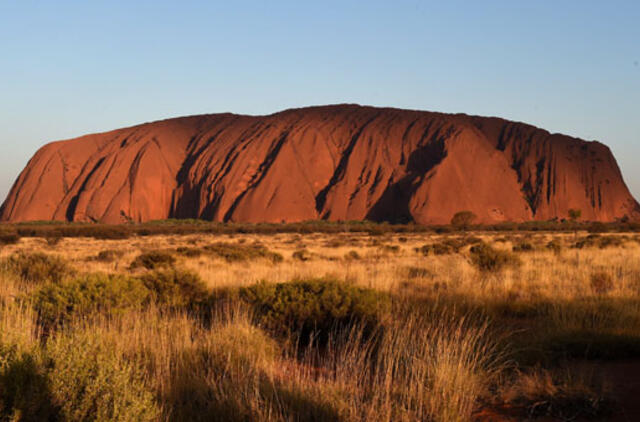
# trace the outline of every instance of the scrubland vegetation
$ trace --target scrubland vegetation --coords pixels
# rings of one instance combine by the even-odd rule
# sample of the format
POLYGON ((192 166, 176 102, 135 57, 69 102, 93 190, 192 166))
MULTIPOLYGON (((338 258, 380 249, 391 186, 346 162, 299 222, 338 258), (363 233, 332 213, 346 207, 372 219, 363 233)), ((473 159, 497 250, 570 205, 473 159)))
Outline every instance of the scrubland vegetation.
POLYGON ((640 236, 632 232, 619 233, 612 227, 573 226, 561 231, 467 231, 467 221, 463 231, 402 230, 393 226, 348 225, 328 230, 202 230, 184 231, 168 223, 155 223, 166 232, 124 227, 97 227, 80 236, 73 225, 8 226, 2 230, 0 256, 0 420, 193 421, 441 421, 546 419, 551 420, 607 419, 625 411, 624 386, 607 368, 622 361, 640 371, 640 236))

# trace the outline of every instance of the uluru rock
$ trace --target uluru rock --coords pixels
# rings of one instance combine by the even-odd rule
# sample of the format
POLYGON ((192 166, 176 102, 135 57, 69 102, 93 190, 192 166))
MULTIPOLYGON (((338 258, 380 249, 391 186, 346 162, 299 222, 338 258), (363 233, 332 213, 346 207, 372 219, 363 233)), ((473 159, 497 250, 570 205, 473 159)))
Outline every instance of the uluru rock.
POLYGON ((115 223, 173 218, 198 218, 216 221, 249 222, 286 222, 321 219, 336 220, 414 221, 424 224, 448 223, 455 213, 464 209, 474 212, 482 222, 541 220, 566 217, 570 208, 580 209, 585 220, 608 221, 626 217, 636 219, 640 216, 640 206, 632 197, 610 150, 599 142, 588 142, 502 119, 350 105, 338 105, 289 110, 266 116, 247 116, 228 114, 207 115, 170 119, 49 144, 38 151, 16 181, 0 211, 0 220, 12 222, 38 220, 89 221, 115 223))

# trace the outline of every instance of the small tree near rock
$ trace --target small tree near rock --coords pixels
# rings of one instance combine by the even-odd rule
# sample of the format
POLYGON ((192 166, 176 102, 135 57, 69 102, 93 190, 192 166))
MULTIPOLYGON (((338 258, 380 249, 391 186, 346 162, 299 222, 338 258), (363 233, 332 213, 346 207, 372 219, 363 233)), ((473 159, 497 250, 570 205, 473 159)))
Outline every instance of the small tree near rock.
POLYGON ((451 225, 458 229, 466 230, 470 227, 473 222, 477 217, 473 212, 469 211, 460 211, 453 216, 451 220, 451 225))
POLYGON ((582 213, 580 209, 569 209, 568 211, 568 215, 571 221, 575 221, 574 222, 580 219, 582 215, 582 213))

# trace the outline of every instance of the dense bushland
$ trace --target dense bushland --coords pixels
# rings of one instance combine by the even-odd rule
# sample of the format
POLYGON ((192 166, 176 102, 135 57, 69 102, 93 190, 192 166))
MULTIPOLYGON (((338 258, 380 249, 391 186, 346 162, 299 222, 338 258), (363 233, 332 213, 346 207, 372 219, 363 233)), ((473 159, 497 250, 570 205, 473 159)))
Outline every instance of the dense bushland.
MULTIPOLYGON (((95 223, 68 223, 47 221, 0 225, 0 239, 6 234, 11 243, 15 243, 21 237, 39 237, 43 238, 54 237, 85 237, 97 239, 124 239, 134 236, 203 234, 258 234, 297 233, 301 234, 320 233, 332 234, 341 233, 368 233, 372 235, 379 235, 391 233, 448 233, 466 231, 470 228, 470 222, 447 225, 425 226, 413 223, 403 224, 392 224, 384 222, 358 221, 331 222, 323 220, 281 224, 261 223, 257 224, 243 223, 216 223, 204 220, 184 219, 171 219, 142 223, 132 223, 120 225, 110 225, 95 223)), ((552 220, 550 221, 532 221, 520 223, 507 222, 498 224, 482 225, 474 225, 476 231, 499 232, 563 232, 588 231, 593 233, 640 232, 640 223, 631 221, 620 221, 609 223, 599 223, 565 220, 552 220)))

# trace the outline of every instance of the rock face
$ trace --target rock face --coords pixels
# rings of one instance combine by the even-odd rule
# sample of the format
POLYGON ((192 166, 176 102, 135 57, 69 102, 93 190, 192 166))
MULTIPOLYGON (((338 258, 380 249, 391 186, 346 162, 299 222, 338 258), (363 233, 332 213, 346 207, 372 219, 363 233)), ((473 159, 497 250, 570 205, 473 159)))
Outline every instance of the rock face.
POLYGON ((35 154, 19 177, 0 211, 0 220, 10 222, 36 220, 94 221, 114 223, 172 218, 199 218, 216 221, 251 222, 287 222, 320 219, 338 220, 413 221, 424 224, 448 223, 455 212, 469 209, 483 222, 564 219, 570 208, 580 209, 585 220, 607 221, 625 217, 638 219, 640 207, 628 191, 611 151, 603 143, 587 142, 501 119, 349 105, 338 105, 289 110, 263 117, 222 114, 178 118, 47 144, 35 154))

